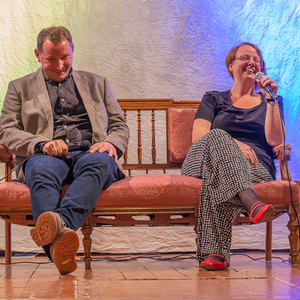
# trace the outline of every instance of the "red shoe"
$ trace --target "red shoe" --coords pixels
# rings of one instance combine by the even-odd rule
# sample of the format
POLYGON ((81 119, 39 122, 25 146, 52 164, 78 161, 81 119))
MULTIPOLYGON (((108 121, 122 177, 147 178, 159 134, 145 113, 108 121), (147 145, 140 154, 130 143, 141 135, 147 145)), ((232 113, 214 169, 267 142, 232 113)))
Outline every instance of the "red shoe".
POLYGON ((256 224, 259 223, 264 222, 269 216, 273 214, 274 210, 274 209, 273 205, 270 204, 268 205, 259 201, 253 203, 250 210, 249 217, 252 222, 256 224), (262 207, 258 212, 254 218, 252 215, 253 213, 256 208, 260 206, 262 206, 262 207))
POLYGON ((228 262, 221 256, 216 254, 209 254, 206 259, 202 262, 201 262, 199 266, 204 269, 212 271, 216 271, 223 270, 227 269, 229 266, 228 262), (223 259, 223 262, 213 260, 209 259, 209 257, 213 257, 215 256, 220 258, 223 259))

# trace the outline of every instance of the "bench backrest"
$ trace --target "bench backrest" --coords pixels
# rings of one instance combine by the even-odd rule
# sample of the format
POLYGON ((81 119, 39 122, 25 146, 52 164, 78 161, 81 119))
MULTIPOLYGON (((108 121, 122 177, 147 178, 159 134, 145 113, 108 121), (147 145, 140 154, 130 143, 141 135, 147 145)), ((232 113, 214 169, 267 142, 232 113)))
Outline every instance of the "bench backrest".
POLYGON ((192 143, 192 129, 195 113, 199 105, 200 101, 191 101, 187 100, 175 101, 172 99, 118 99, 119 103, 124 113, 124 116, 130 126, 131 132, 131 139, 128 151, 124 155, 124 161, 123 166, 124 170, 128 170, 128 175, 132 176, 132 170, 140 171, 144 170, 146 174, 150 170, 162 170, 163 173, 168 169, 179 169, 192 143), (162 141, 164 145, 157 145, 158 140, 162 141), (160 152, 166 155, 162 161, 160 152), (148 141, 148 146, 144 145, 144 141, 148 141), (132 150, 132 146, 137 148, 132 150))

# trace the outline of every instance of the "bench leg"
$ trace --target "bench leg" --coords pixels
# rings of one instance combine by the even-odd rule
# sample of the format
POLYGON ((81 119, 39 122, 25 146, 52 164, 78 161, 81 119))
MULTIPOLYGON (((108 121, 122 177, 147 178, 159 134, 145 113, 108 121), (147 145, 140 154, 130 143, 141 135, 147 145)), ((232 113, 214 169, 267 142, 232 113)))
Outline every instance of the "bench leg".
POLYGON ((91 247, 92 243, 91 234, 93 230, 93 229, 91 225, 91 218, 88 216, 84 222, 81 228, 84 238, 83 237, 84 256, 85 265, 85 269, 91 269, 91 259, 92 261, 91 254, 91 247))
POLYGON ((266 237, 265 254, 265 260, 267 261, 271 261, 272 255, 272 221, 268 221, 267 223, 266 221, 266 237))
POLYGON ((11 245, 11 223, 5 221, 5 264, 11 264, 11 258, 12 254, 11 245))
MULTIPOLYGON (((289 221, 287 226, 290 231, 289 239, 290 245, 290 251, 291 263, 294 264, 300 263, 300 262, 298 258, 298 254, 299 236, 299 230, 298 225, 297 218, 296 214, 292 205, 289 205, 289 221)), ((297 213, 299 216, 299 204, 294 205, 296 206, 297 213)))

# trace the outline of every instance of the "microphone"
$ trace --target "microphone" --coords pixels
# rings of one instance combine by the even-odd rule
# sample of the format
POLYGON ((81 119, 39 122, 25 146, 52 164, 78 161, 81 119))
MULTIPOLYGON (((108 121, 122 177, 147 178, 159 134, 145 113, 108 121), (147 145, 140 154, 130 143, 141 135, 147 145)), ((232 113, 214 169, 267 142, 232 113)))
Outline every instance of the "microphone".
MULTIPOLYGON (((269 84, 264 87, 264 88, 272 98, 275 101, 277 101, 277 98, 275 94, 273 93, 271 88, 269 84)), ((265 74, 262 72, 257 72, 255 75, 255 80, 259 80, 260 81, 265 74)))
POLYGON ((77 143, 69 144, 68 147, 68 151, 87 151, 89 150, 91 145, 89 141, 87 140, 82 141, 77 143))

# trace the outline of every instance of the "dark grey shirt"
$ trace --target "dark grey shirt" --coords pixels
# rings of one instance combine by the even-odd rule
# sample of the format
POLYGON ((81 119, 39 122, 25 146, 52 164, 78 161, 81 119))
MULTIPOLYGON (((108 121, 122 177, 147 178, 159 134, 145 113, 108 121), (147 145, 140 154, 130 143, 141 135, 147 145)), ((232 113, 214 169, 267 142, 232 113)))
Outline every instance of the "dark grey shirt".
MULTIPOLYGON (((249 109, 244 109, 233 107, 230 96, 230 90, 219 92, 216 91, 208 92, 204 95, 195 116, 195 119, 204 119, 212 123, 211 129, 217 128, 222 129, 230 134, 234 138, 250 146, 255 152, 259 161, 260 161, 271 174, 275 180, 276 175, 276 171, 273 159, 274 155, 271 146, 267 143, 265 135, 265 123, 267 104, 264 97, 259 105, 249 109)), ((281 96, 278 96, 278 103, 282 119, 283 119, 283 100, 281 96)))
POLYGON ((85 140, 92 141, 92 130, 87 112, 85 108, 72 76, 72 70, 69 75, 61 82, 56 82, 49 79, 45 79, 51 103, 54 121, 54 134, 53 139, 60 139, 65 140, 66 144, 79 142, 85 140))
MULTIPOLYGON (((89 118, 83 103, 72 76, 72 69, 69 74, 62 82, 56 82, 44 76, 52 108, 54 123, 53 140, 61 139, 64 140, 67 145, 80 142, 86 140, 91 143, 92 139, 92 130, 89 118)), ((36 146, 36 152, 41 152, 45 143, 38 143, 36 146)))

